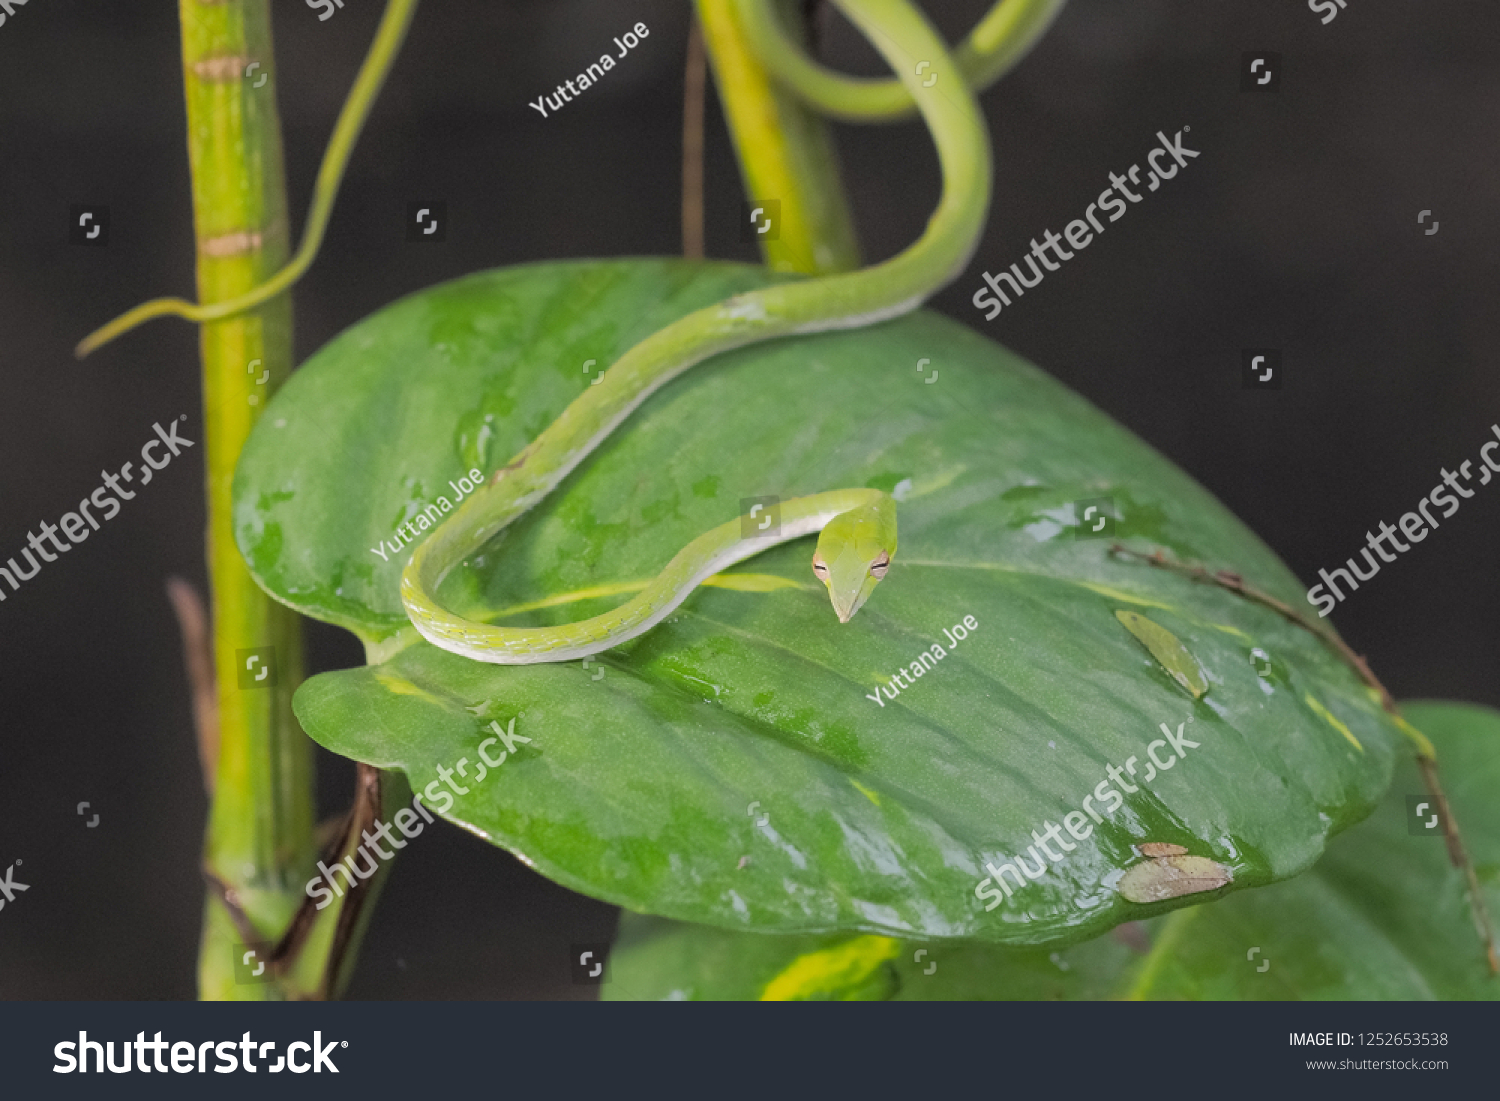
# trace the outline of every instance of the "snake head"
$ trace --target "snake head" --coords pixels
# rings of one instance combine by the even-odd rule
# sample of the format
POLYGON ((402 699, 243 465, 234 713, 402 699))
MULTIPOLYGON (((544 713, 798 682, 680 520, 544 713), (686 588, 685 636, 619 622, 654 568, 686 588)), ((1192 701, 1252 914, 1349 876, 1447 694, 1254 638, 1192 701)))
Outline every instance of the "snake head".
POLYGON ((894 502, 886 497, 873 504, 853 509, 837 516, 826 525, 820 535, 812 563, 814 573, 828 588, 834 609, 841 623, 847 623, 863 605, 886 573, 896 549, 894 502))

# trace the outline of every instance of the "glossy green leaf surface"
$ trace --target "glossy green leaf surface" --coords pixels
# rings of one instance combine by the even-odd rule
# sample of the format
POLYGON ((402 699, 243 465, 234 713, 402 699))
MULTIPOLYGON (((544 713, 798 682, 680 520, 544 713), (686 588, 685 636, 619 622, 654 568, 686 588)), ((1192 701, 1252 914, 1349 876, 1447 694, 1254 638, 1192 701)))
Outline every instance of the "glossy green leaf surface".
POLYGON ((498 468, 628 346, 674 317, 767 279, 753 267, 668 261, 545 264, 480 274, 409 297, 354 326, 314 356, 277 396, 248 444, 236 478, 237 538, 258 579, 295 608, 358 631, 384 664, 315 677, 299 690, 296 709, 310 735, 337 753, 404 771, 437 809, 573 889, 637 910, 734 929, 849 930, 1024 944, 1091 937, 1113 925, 1293 875, 1312 865, 1329 837, 1368 814, 1387 784, 1400 736, 1356 677, 1318 639, 1231 593, 1109 556, 1112 539, 1225 568, 1297 605, 1300 585, 1252 534, 1190 478, 1054 380, 961 325, 926 312, 866 329, 776 341, 704 362, 651 398, 554 493, 448 580, 449 605, 515 626, 547 626, 606 610, 695 536, 746 511, 744 500, 858 486, 885 489, 899 500, 900 549, 884 582, 850 624, 840 626, 809 566, 812 538, 774 549, 735 568, 736 587, 701 587, 666 623, 588 663, 507 667, 470 662, 403 634, 396 579, 407 555, 371 553, 437 495, 462 492, 461 471, 498 468), (1219 892, 1143 905, 1126 901, 1115 888, 1143 842, 1173 842, 1233 873, 1219 892), (1120 610, 1142 614, 1178 640, 1210 688, 1196 700, 1115 617, 1120 610), (475 781, 481 750, 493 763, 512 719, 525 742, 475 781), (994 887, 987 863, 1007 874, 1008 899, 994 887), (1016 886, 1018 860, 1040 876, 1016 886))
MULTIPOLYGON (((844 935, 765 937, 625 913, 601 997, 610 1000, 653 999, 699 1000, 892 998, 898 1000, 1034 1000, 1124 998, 1243 1000, 1500 1000, 1500 980, 1488 976, 1459 871, 1448 864, 1443 841, 1414 810, 1427 800, 1415 763, 1403 759, 1391 790, 1373 816, 1333 842, 1327 855, 1306 875, 1055 951, 893 940, 859 945, 864 974, 827 964, 856 939, 844 935)), ((1493 913, 1500 909, 1500 713, 1468 705, 1429 702, 1410 705, 1405 714, 1438 746, 1444 781, 1493 913)))

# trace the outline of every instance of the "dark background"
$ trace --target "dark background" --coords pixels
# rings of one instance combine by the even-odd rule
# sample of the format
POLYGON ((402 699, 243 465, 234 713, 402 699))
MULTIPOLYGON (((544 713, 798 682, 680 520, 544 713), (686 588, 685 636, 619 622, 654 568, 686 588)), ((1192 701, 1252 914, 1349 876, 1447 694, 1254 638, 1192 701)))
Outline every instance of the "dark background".
MULTIPOLYGON (((1381 519, 1391 523, 1482 445, 1500 416, 1496 363, 1496 134, 1500 132, 1500 6, 1478 0, 1355 0, 1327 27, 1301 0, 1072 0, 1051 33, 1014 73, 983 95, 998 166, 988 232, 968 272, 933 304, 1050 370, 1192 473, 1263 537, 1305 581, 1354 554, 1381 519), (1077 217, 1117 173, 1184 126, 1199 159, 989 325, 969 302, 983 272, 1020 260, 1029 239, 1077 217), (1282 348, 1288 381, 1279 393, 1240 389, 1240 348, 1282 348), (1239 92, 1242 52, 1279 50, 1285 66, 1276 95, 1239 92), (1418 210, 1432 209, 1439 234, 1417 226, 1418 210)), ((0 603, 0 863, 32 888, 0 913, 0 998, 192 998, 203 892, 198 866, 205 813, 177 629, 162 588, 169 573, 204 583, 201 407, 194 328, 160 320, 79 363, 69 349, 83 334, 137 302, 163 294, 193 295, 192 234, 175 4, 31 0, 0 28, 0 561, 141 449, 154 423, 188 413, 183 435, 200 442, 93 537, 0 603), (70 246, 66 231, 70 203, 109 204, 112 239, 104 250, 70 246), (102 817, 94 830, 73 812, 83 799, 102 817)), ((548 258, 677 253, 685 0, 427 0, 355 154, 320 257, 295 291, 299 361, 356 320, 409 292, 478 269, 548 258), (597 87, 545 120, 525 104, 580 68, 640 19, 651 35, 597 87), (447 243, 408 246, 402 224, 408 199, 447 201, 447 243)), ((360 998, 578 998, 594 992, 568 980, 567 946, 611 938, 616 911, 558 887, 464 832, 444 826, 402 855, 377 909, 349 995, 360 998)), ((1399 697, 1447 697, 1500 705, 1494 667, 1500 489, 1479 488, 1454 517, 1340 606, 1335 621, 1399 697)), ((380 4, 351 0, 326 23, 299 0, 276 0, 277 64, 294 227, 300 227, 325 140, 376 25, 380 4)), ((940 191, 934 158, 920 123, 837 130, 866 259, 887 258, 918 236, 940 191)), ((711 90, 706 158, 708 255, 753 260, 738 234, 741 183, 711 90)), ((824 58, 853 72, 879 73, 878 61, 840 17, 824 12, 824 58)), ((360 663, 352 635, 309 623, 310 672, 360 663)), ((930 15, 953 42, 988 8, 988 0, 926 0, 930 15)), ((347 805, 353 766, 319 750, 323 812, 347 805)))

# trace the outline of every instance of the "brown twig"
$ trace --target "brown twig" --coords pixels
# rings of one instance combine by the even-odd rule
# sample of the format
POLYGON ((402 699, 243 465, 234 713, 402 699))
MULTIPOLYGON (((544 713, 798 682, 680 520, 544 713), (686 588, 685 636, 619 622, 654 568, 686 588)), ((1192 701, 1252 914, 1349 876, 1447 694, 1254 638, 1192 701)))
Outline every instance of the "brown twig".
MULTIPOLYGON (((350 810, 328 830, 320 826, 320 833, 331 832, 334 842, 321 855, 341 858, 359 848, 364 833, 376 824, 381 808, 381 770, 361 762, 358 766, 355 798, 350 810)), ((345 900, 338 917, 317 998, 326 1000, 333 996, 341 969, 345 965, 347 950, 372 888, 379 876, 366 879, 354 877, 355 882, 345 890, 345 900)), ((316 917, 316 906, 310 896, 303 900, 280 940, 271 948, 267 962, 272 974, 280 976, 286 972, 301 949, 316 917)), ((206 867, 203 874, 207 884, 215 891, 245 945, 263 943, 265 939, 241 906, 235 891, 206 867)))
MULTIPOLYGON (((381 808, 380 769, 360 762, 357 767, 356 791, 353 804, 335 834, 336 842, 322 855, 342 858, 361 846, 363 834, 378 821, 381 808)), ((341 969, 345 966, 347 949, 372 888, 379 878, 378 874, 367 879, 358 879, 346 889, 327 957, 319 997, 325 1000, 333 996, 341 969)), ((303 900, 273 952, 273 963, 278 971, 284 970, 299 951, 312 927, 317 912, 311 896, 303 900)))
POLYGON ((703 259, 704 253, 704 128, 706 70, 706 58, 702 30, 696 13, 691 22, 686 58, 684 101, 681 223, 682 227, 683 257, 690 259, 703 259))
POLYGON ((167 578, 166 589, 177 619, 182 640, 184 660, 191 693, 198 752, 206 791, 211 797, 214 791, 219 742, 218 712, 211 637, 207 613, 202 598, 191 584, 180 577, 167 578))
MULTIPOLYGON (((1355 652, 1335 634, 1315 624, 1286 603, 1247 584, 1240 574, 1228 570, 1210 571, 1206 567, 1173 561, 1160 549, 1148 554, 1114 543, 1109 552, 1180 574, 1199 582, 1214 584, 1273 610, 1294 624, 1310 632, 1341 655, 1367 685, 1379 694, 1383 708, 1408 730, 1413 730, 1402 716, 1394 699, 1370 668, 1365 658, 1355 652)), ((1436 760, 1430 751, 1430 743, 1419 744, 1416 759, 1425 785, 1439 812, 1450 862, 1464 874, 1476 929, 1484 946, 1491 976, 1500 975, 1500 956, 1479 881, 1438 778, 1436 760)))
MULTIPOLYGON (((255 926, 240 904, 236 891, 218 877, 211 868, 205 865, 203 873, 206 882, 217 894, 243 942, 248 945, 264 942, 265 938, 255 926)), ((271 961, 274 968, 275 959, 271 961)))
POLYGON ((1216 584, 1275 611, 1291 622, 1315 635, 1337 651, 1356 671, 1366 683, 1380 694, 1382 706, 1393 715, 1400 715, 1393 697, 1373 673, 1364 658, 1356 653, 1336 635, 1314 624, 1284 602, 1247 584, 1239 574, 1228 570, 1213 572, 1202 566, 1185 564, 1168 559, 1160 548, 1151 554, 1135 551, 1117 543, 1110 546, 1111 553, 1144 561, 1154 566, 1182 574, 1197 581, 1216 584))
MULTIPOLYGON (((382 877, 376 874, 351 886, 339 915, 324 971, 322 996, 326 999, 333 996, 343 969, 348 964, 347 953, 365 906, 382 877)), ((375 825, 379 818, 382 805, 381 774, 379 768, 363 763, 358 763, 355 800, 351 811, 349 828, 344 837, 343 851, 350 854, 363 843, 363 834, 375 825)))
POLYGON ((1477 874, 1463 844, 1457 824, 1437 775, 1437 761, 1432 757, 1418 753, 1417 762, 1430 798, 1435 802, 1443 827, 1450 862, 1464 873, 1471 901, 1471 912, 1477 932, 1485 946, 1491 975, 1500 975, 1500 958, 1477 874))

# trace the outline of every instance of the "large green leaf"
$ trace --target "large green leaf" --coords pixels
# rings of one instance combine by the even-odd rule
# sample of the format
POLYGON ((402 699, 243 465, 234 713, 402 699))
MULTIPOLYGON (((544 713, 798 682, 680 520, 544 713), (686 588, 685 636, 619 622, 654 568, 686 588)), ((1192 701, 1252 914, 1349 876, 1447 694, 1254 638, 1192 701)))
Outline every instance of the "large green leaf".
POLYGON ((1298 583, 1256 538, 1188 477, 1055 381, 958 324, 926 312, 864 330, 785 340, 714 358, 657 393, 548 499, 449 580, 447 601, 521 625, 550 625, 597 612, 620 600, 596 589, 650 577, 690 538, 741 513, 742 499, 874 485, 900 499, 900 553, 877 593, 848 625, 839 625, 809 568, 810 540, 773 549, 737 570, 738 588, 702 588, 665 624, 591 663, 518 667, 477 664, 435 649, 401 629, 397 557, 383 563, 370 549, 468 468, 492 471, 549 422, 631 343, 686 311, 766 280, 755 268, 665 260, 540 265, 480 274, 405 299, 358 324, 321 350, 277 396, 247 445, 236 479, 236 529, 246 560, 267 589, 303 612, 356 629, 383 665, 314 677, 295 698, 305 728, 330 750, 406 773, 445 813, 569 887, 637 910, 737 929, 852 930, 1023 943, 1081 938, 1184 902, 1130 903, 1115 888, 1143 842, 1176 843, 1233 879, 1217 894, 1273 881, 1309 868, 1330 836, 1366 816, 1387 784, 1399 735, 1358 679, 1314 637, 1232 594, 1108 556, 1110 515, 1115 537, 1229 568, 1294 604, 1303 602, 1298 583), (1069 811, 1093 833, 1000 906, 976 897, 988 863, 1011 863, 1069 811), (470 782, 481 741, 511 724, 527 742, 478 785, 470 782), (1143 762, 1162 725, 1195 743, 1167 773, 1143 762), (1118 808, 1096 789, 1129 760, 1144 784, 1118 808), (433 782, 463 758, 462 793, 448 807, 433 782), (876 703, 877 686, 904 667, 910 685, 876 703), (1114 814, 1084 819, 1086 796, 1114 814), (937 643, 943 657, 909 669, 937 643))
MULTIPOLYGON (((1113 998, 1252 1000, 1500 1000, 1500 980, 1488 976, 1465 892, 1464 877, 1447 860, 1443 841, 1411 812, 1428 798, 1413 760, 1399 764, 1395 783, 1374 816, 1334 841, 1325 857, 1305 876, 1152 921, 1134 934, 1143 953, 1128 948, 1123 937, 1108 936, 1056 951, 912 942, 871 936, 758 936, 625 913, 603 991, 605 999, 893 998, 900 1000, 1037 1000, 1113 998)), ((1500 727, 1500 713, 1468 705, 1428 702, 1407 707, 1408 717, 1438 745, 1446 786, 1493 913, 1500 913, 1500 727)))

